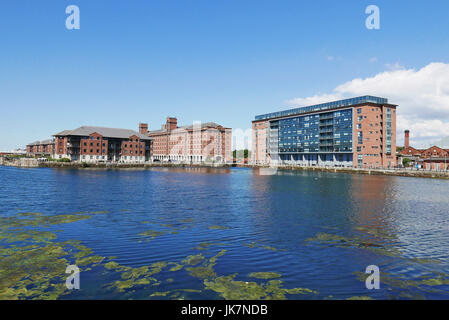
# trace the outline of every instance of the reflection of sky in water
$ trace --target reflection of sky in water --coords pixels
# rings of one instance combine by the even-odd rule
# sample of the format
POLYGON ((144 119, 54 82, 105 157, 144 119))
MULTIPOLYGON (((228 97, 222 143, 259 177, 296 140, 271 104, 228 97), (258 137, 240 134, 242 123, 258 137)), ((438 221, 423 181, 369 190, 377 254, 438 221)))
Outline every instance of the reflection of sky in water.
MULTIPOLYGON (((63 170, 41 169, 25 170, 1 167, 0 201, 3 215, 13 215, 19 212, 41 212, 47 214, 68 214, 76 212, 105 210, 109 213, 71 224, 56 226, 61 240, 70 239, 79 240, 102 256, 116 256, 119 263, 137 267, 160 261, 180 261, 188 255, 199 253, 195 248, 202 242, 220 243, 209 252, 216 254, 221 249, 227 250, 215 267, 219 275, 239 274, 240 280, 248 281, 248 274, 252 272, 279 272, 286 287, 303 287, 318 290, 320 299, 331 295, 338 298, 366 295, 379 299, 401 294, 399 289, 386 285, 379 292, 368 292, 353 272, 363 272, 368 264, 376 264, 384 271, 410 279, 434 272, 449 272, 449 239, 447 218, 449 199, 447 195, 449 181, 426 179, 313 172, 296 172, 280 171, 275 175, 259 175, 257 170, 200 168, 190 169, 116 170, 63 170), (150 229, 164 233, 149 242, 143 241, 139 234, 150 229), (414 259, 436 259, 441 263, 423 263, 414 259)), ((203 282, 181 273, 172 275, 177 286, 200 289, 203 282)), ((426 297, 449 298, 444 287, 439 293, 424 292, 426 297)), ((96 287, 92 286, 93 294, 101 296, 96 287)), ((422 294, 421 289, 409 288, 412 292, 422 294)), ((204 297, 210 297, 210 293, 204 293, 204 297)))

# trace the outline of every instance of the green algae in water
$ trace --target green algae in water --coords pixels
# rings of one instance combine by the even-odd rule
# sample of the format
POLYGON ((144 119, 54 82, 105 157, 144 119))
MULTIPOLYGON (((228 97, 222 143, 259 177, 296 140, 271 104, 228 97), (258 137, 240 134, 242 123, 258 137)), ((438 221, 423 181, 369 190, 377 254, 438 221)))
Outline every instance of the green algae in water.
POLYGON ((191 276, 202 279, 208 279, 216 276, 216 274, 212 267, 209 265, 205 266, 203 266, 186 268, 186 269, 190 274, 191 276))
POLYGON ((65 287, 65 280, 66 276, 65 272, 68 262, 64 257, 68 255, 64 248, 56 244, 48 244, 40 248, 30 247, 17 247, 11 248, 12 252, 6 256, 2 256, 0 260, 0 299, 4 300, 21 299, 56 299, 61 295, 69 293, 65 287))
POLYGON ((273 251, 287 251, 284 249, 280 249, 270 246, 261 244, 257 244, 259 243, 252 241, 254 242, 247 243, 243 243, 243 246, 245 246, 249 248, 256 248, 268 250, 273 251))
MULTIPOLYGON (((7 248, 0 248, 0 299, 57 299, 72 292, 65 287, 65 281, 68 276, 65 272, 67 266, 76 259, 80 266, 100 263, 105 258, 98 256, 89 256, 94 252, 89 248, 82 246, 80 241, 73 241, 56 242, 57 235, 51 232, 31 229, 29 228, 44 228, 55 225, 75 222, 91 218, 85 214, 70 215, 66 214, 62 215, 49 216, 38 213, 21 213, 13 217, 0 218, 0 241, 7 243, 21 243, 17 245, 11 245, 7 248), (73 255, 73 249, 79 250, 73 255)), ((86 267, 85 271, 91 269, 86 267)))
POLYGON ((170 294, 170 291, 165 291, 167 292, 155 292, 150 295, 150 297, 165 297, 170 294))
POLYGON ((371 297, 367 296, 355 296, 351 297, 346 299, 347 300, 374 300, 371 297))
POLYGON ((76 265, 78 266, 97 265, 101 263, 105 258, 101 256, 89 256, 87 257, 81 258, 76 260, 76 265))
POLYGON ((300 288, 286 289, 281 287, 283 281, 277 280, 272 280, 265 283, 259 284, 255 282, 236 281, 235 278, 237 274, 226 276, 221 276, 211 280, 204 280, 204 284, 206 289, 214 291, 220 294, 220 296, 227 300, 254 300, 269 299, 282 300, 286 299, 286 294, 307 294, 312 293, 316 294, 316 292, 312 290, 304 288, 300 288))
POLYGON ((216 262, 218 258, 224 255, 227 251, 224 249, 222 250, 216 255, 210 258, 209 261, 210 264, 215 265, 216 262))
POLYGON ((27 218, 9 217, 4 217, 0 218, 0 225, 4 228, 12 228, 35 227, 49 227, 47 226, 62 224, 75 222, 91 218, 91 215, 72 215, 67 214, 63 215, 53 215, 55 216, 39 215, 27 216, 27 218))
POLYGON ((215 266, 218 258, 222 256, 226 253, 226 250, 221 250, 218 254, 205 261, 204 262, 201 266, 193 267, 186 268, 186 269, 190 274, 191 276, 202 279, 209 279, 217 276, 214 270, 214 266, 215 266))
POLYGON ((161 236, 165 234, 165 232, 161 231, 147 230, 149 231, 142 232, 137 235, 139 235, 144 237, 147 238, 147 242, 154 239, 159 236, 161 236))
POLYGON ((212 226, 207 227, 212 230, 223 230, 230 229, 229 227, 223 226, 214 225, 212 226))
POLYGON ((109 262, 104 265, 106 269, 110 270, 115 269, 116 269, 120 268, 120 264, 118 264, 118 263, 114 261, 111 261, 109 262))
POLYGON ((262 279, 271 279, 280 278, 281 276, 281 274, 274 272, 254 272, 249 274, 249 277, 253 278, 262 279))
POLYGON ((88 248, 84 246, 82 248, 78 248, 81 250, 73 256, 75 256, 75 258, 79 259, 87 256, 93 254, 93 250, 90 248, 88 248))
POLYGON ((197 254, 199 255, 191 255, 189 256, 181 262, 184 263, 186 265, 194 266, 202 262, 205 258, 202 254, 197 254))
POLYGON ((89 214, 107 214, 110 212, 105 210, 103 211, 97 211, 89 212, 89 214))
POLYGON ((197 247, 193 248, 196 250, 207 250, 211 248, 209 247, 216 246, 223 246, 227 245, 225 243, 213 242, 201 242, 203 243, 199 243, 197 247))
POLYGON ((175 263, 175 266, 169 269, 170 272, 175 272, 181 270, 184 266, 181 264, 175 263))
POLYGON ((318 233, 315 237, 306 239, 305 242, 308 243, 312 243, 314 242, 322 245, 326 245, 333 246, 341 248, 359 248, 368 250, 376 254, 387 256, 396 257, 400 257, 402 253, 398 250, 392 247, 390 248, 386 248, 381 245, 371 241, 364 240, 358 237, 351 238, 333 234, 323 233, 318 233))

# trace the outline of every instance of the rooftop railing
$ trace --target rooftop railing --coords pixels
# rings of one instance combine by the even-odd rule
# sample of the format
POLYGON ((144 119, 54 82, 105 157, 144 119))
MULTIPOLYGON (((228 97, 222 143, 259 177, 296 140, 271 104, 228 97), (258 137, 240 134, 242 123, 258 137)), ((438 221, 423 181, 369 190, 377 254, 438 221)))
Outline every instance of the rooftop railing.
POLYGON ((379 97, 369 96, 362 96, 360 97, 341 100, 315 105, 282 111, 255 116, 255 120, 264 120, 281 117, 285 117, 289 116, 302 114, 316 111, 320 111, 333 109, 348 106, 356 105, 364 103, 387 104, 389 99, 379 97))

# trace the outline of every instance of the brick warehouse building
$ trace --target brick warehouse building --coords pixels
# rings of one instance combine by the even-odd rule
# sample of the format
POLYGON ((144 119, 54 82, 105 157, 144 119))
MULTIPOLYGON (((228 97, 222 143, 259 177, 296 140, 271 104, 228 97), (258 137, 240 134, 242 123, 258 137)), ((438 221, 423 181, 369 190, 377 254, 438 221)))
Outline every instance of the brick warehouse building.
MULTIPOLYGON (((73 130, 65 130, 54 135, 55 139, 55 148, 54 157, 58 159, 67 158, 72 161, 91 162, 107 161, 130 162, 143 162, 149 160, 151 149, 151 140, 147 135, 128 129, 123 129, 89 126, 83 126, 73 130)), ((140 127, 145 127, 146 124, 140 124, 140 127)))
POLYGON ((44 157, 48 156, 53 157, 54 153, 54 140, 52 139, 47 139, 49 140, 38 141, 31 143, 26 146, 26 153, 28 157, 44 157))
MULTIPOLYGON (((199 163, 207 161, 213 161, 223 163, 232 162, 232 153, 231 149, 232 137, 232 129, 224 127, 213 122, 203 123, 198 123, 193 125, 178 127, 177 118, 167 117, 166 123, 162 125, 160 130, 150 131, 148 134, 153 141, 152 148, 152 160, 157 161, 188 162, 199 163)), ((143 128, 141 134, 147 129, 143 128)))
POLYGON ((429 148, 425 149, 417 149, 411 146, 410 145, 410 131, 405 129, 404 138, 404 147, 398 154, 398 158, 401 164, 404 158, 410 159, 413 165, 418 165, 422 168, 428 170, 442 171, 449 169, 449 149, 444 149, 437 146, 433 146, 429 148))
POLYGON ((387 168, 396 166, 396 109, 397 105, 389 104, 387 99, 370 96, 364 96, 355 98, 342 100, 256 116, 252 124, 252 164, 286 164, 308 166, 336 166, 368 168, 387 168))

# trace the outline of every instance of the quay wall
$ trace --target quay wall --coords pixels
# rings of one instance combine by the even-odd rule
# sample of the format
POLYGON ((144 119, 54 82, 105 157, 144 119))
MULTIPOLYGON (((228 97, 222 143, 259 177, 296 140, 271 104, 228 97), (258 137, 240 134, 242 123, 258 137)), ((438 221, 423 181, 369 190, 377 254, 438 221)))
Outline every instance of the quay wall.
POLYGON ((208 168, 225 168, 236 167, 256 169, 266 168, 275 169, 282 171, 315 171, 341 173, 376 175, 398 176, 409 177, 428 178, 445 179, 449 179, 449 171, 406 170, 404 169, 363 169, 353 168, 323 167, 291 166, 281 165, 283 166, 271 167, 258 165, 238 164, 193 164, 171 163, 138 163, 134 164, 130 163, 90 163, 68 162, 40 162, 35 159, 27 158, 14 158, 0 157, 0 165, 7 166, 12 166, 26 168, 57 168, 80 169, 86 168, 97 169, 121 169, 144 168, 170 167, 175 168, 199 168, 203 167, 208 168))

